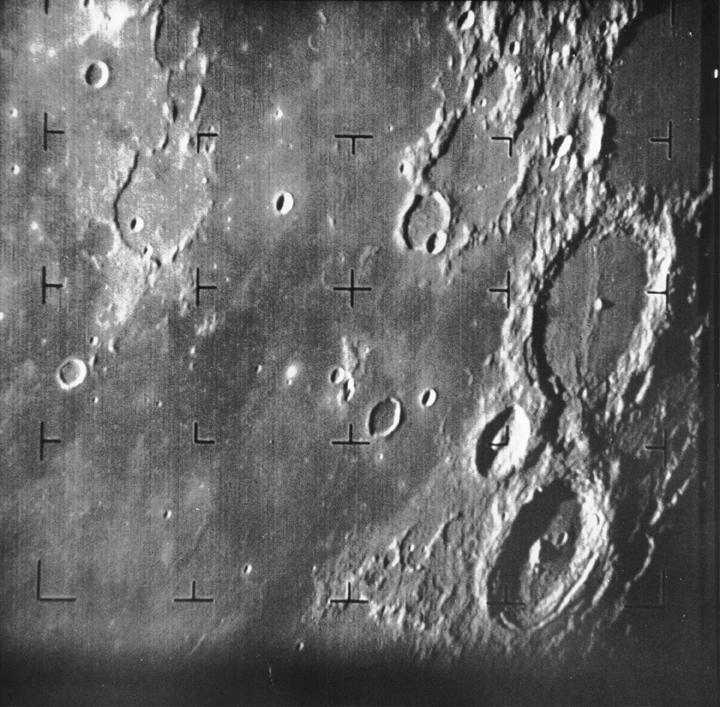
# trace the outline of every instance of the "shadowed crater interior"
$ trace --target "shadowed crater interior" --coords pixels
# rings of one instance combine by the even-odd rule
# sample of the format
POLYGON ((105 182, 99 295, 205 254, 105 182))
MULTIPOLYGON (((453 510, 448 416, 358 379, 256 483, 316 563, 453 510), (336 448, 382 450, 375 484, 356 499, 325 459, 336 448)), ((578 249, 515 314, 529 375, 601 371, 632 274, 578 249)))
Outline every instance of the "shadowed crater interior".
POLYGON ((513 413, 513 408, 509 407, 493 418, 483 430, 478 439, 476 447, 475 463, 478 473, 482 476, 487 476, 492 465, 499 451, 502 447, 507 445, 508 441, 505 431, 505 427, 508 423, 513 413))

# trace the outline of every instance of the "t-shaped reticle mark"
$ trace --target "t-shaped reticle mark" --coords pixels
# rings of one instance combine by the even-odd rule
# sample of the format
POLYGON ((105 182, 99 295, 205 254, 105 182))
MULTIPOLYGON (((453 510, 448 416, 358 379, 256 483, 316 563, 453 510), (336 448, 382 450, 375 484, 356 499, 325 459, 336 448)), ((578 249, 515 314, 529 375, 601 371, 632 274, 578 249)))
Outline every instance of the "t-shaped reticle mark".
POLYGON ((508 149, 508 157, 512 157, 513 153, 513 142, 514 142, 512 137, 504 136, 491 136, 491 141, 502 142, 506 142, 508 149))
POLYGON ((200 152, 202 141, 203 138, 207 140, 219 137, 219 133, 210 131, 197 131, 196 136, 196 153, 199 154, 200 152))
POLYGON ((355 298, 355 292, 369 292, 373 288, 366 286, 363 287, 355 285, 354 269, 350 269, 350 282, 349 286, 333 286, 333 291, 343 291, 349 293, 349 303, 351 308, 354 308, 355 298))
POLYGON ((673 136, 672 132, 673 124, 672 120, 667 120, 667 132, 666 136, 662 137, 650 137, 649 142, 653 144, 666 144, 666 158, 671 161, 672 157, 672 142, 673 136))
POLYGON ((658 600, 654 602, 625 602, 623 607, 633 609, 661 609, 665 607, 666 601, 667 576, 663 567, 660 572, 660 579, 658 595, 658 600))
POLYGON ((39 453, 40 461, 44 461, 44 449, 47 444, 60 444, 62 439, 54 437, 45 437, 45 431, 44 422, 40 422, 40 434, 39 453))
POLYGON ((668 300, 669 286, 669 275, 666 275, 665 282, 665 289, 661 291, 655 290, 646 290, 646 294, 655 295, 660 295, 665 297, 665 307, 667 311, 668 300))
POLYGON ((215 439, 209 438, 204 438, 200 437, 199 430, 199 423, 196 421, 194 421, 193 426, 193 440, 194 444, 203 445, 215 445, 215 439))
POLYGON ((352 423, 348 423, 348 438, 343 440, 331 440, 332 445, 368 445, 371 443, 366 440, 360 440, 354 439, 353 434, 353 427, 352 423))
POLYGON ((357 133, 341 133, 334 135, 335 139, 339 140, 348 139, 351 141, 351 154, 354 155, 356 154, 356 140, 368 140, 373 139, 373 135, 369 134, 357 133))
POLYGON ((213 284, 200 284, 200 267, 196 268, 195 285, 195 294, 196 306, 199 307, 200 305, 200 299, 201 291, 206 290, 217 290, 217 286, 213 284))
POLYGON ((369 600, 360 598, 352 598, 351 591, 351 582, 348 580, 346 590, 346 596, 342 598, 331 598, 330 603, 343 605, 346 606, 353 604, 365 604, 369 603, 369 600))
POLYGON ((663 468, 665 468, 667 461, 667 430, 663 428, 662 440, 662 444, 646 444, 645 449, 649 451, 658 451, 662 452, 663 462, 663 468))
POLYGON ((503 434, 500 441, 490 441, 489 446, 493 448, 499 448, 504 447, 509 445, 509 425, 504 426, 503 434))
POLYGON ((191 586, 191 593, 190 597, 176 597, 172 600, 177 603, 210 603, 214 601, 214 597, 201 597, 197 596, 196 591, 196 581, 192 579, 191 586))
POLYGON ((36 600, 40 602, 76 602, 76 597, 57 595, 46 596, 42 594, 41 586, 42 578, 42 562, 39 558, 37 562, 36 585, 36 600))
POLYGON ((48 129, 48 113, 44 111, 43 126, 43 150, 46 151, 48 150, 48 135, 60 135, 64 134, 65 130, 53 129, 48 129))
POLYGON ((47 271, 46 266, 42 266, 41 271, 41 300, 43 305, 47 304, 47 289, 57 289, 59 290, 63 288, 63 283, 47 282, 47 271))
POLYGON ((502 288, 498 287, 494 287, 488 288, 488 291, 494 293, 504 293, 506 296, 506 306, 508 310, 510 307, 510 294, 511 274, 509 270, 506 273, 506 286, 502 288))

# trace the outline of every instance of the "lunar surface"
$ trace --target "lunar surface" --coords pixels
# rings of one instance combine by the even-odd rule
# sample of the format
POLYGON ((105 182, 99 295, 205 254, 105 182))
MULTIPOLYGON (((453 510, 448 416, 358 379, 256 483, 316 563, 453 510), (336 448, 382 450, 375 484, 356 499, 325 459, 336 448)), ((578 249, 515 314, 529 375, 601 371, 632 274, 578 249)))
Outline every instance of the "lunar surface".
POLYGON ((2 195, 0 199, 1 510, 0 695, 3 704, 574 704, 713 704, 717 692, 716 315, 717 8, 713 2, 683 2, 239 3, 217 0, 8 0, 0 5, 2 195))

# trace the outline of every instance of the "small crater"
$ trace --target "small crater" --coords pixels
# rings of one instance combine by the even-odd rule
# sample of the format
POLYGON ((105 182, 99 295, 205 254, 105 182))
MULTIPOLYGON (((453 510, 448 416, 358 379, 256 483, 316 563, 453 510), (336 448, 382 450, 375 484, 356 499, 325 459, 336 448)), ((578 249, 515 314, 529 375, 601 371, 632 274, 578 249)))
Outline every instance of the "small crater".
POLYGON ((402 404, 397 398, 390 396, 379 402, 374 406, 369 415, 367 424, 369 435, 376 437, 388 437, 399 427, 402 420, 402 404))
POLYGON ((462 13, 459 17, 457 22, 457 26, 460 31, 466 31, 470 30, 473 26, 475 22, 475 14, 473 10, 469 9, 462 13))
POLYGON ((520 44, 517 40, 512 40, 508 46, 508 50, 511 55, 516 56, 520 53, 520 44))
POLYGON ((569 154, 571 148, 573 143, 573 137, 570 135, 561 135, 554 140, 551 147, 554 159, 551 169, 555 169, 558 165, 561 159, 569 154))
POLYGON ((336 367, 331 371, 330 376, 330 382, 334 384, 339 384, 345 381, 347 374, 343 367, 336 367))
POLYGON ((144 220, 138 216, 131 218, 129 224, 131 232, 136 233, 141 231, 144 227, 144 220))
POLYGON ((437 399, 437 394, 436 390, 432 388, 428 388, 422 392, 419 399, 421 406, 427 408, 432 407, 435 403, 437 399))
POLYGON ((172 516, 172 512, 170 509, 166 509, 163 513, 163 518, 167 520, 169 520, 172 516))
POLYGON ((485 427, 479 437, 476 445, 475 462, 477 472, 483 477, 487 476, 497 455, 501 449, 509 443, 509 439, 506 438, 506 429, 513 413, 513 408, 509 407, 492 419, 485 427))
POLYGON ((81 359, 74 357, 69 357, 61 363, 56 372, 56 379, 60 387, 64 390, 70 390, 82 384, 87 375, 87 366, 81 359))
POLYGON ((281 191, 273 197, 273 202, 276 213, 283 216, 288 214, 292 209, 294 205, 294 197, 288 191, 281 191))
POLYGON ((426 243, 426 250, 431 255, 436 255, 441 253, 445 248, 448 240, 447 233, 441 230, 432 234, 431 234, 426 243))
POLYGON ((14 175, 18 175, 20 172, 20 166, 17 164, 13 164, 11 167, 11 174, 14 175))
POLYGON ((292 385, 299 373, 299 367, 296 363, 291 363, 287 368, 285 374, 285 379, 286 385, 292 385))
POLYGON ((432 254, 437 254, 443 250, 447 242, 447 230, 450 224, 451 216, 450 206, 444 196, 438 192, 434 192, 430 197, 416 196, 404 217, 404 239, 407 246, 415 250, 423 250, 432 254))
POLYGON ((84 76, 86 84, 92 88, 99 89, 105 86, 108 82, 110 73, 108 65, 103 61, 94 61, 87 68, 84 76))
POLYGON ((251 574, 253 570, 253 568, 251 564, 247 563, 243 568, 243 574, 247 576, 251 574))

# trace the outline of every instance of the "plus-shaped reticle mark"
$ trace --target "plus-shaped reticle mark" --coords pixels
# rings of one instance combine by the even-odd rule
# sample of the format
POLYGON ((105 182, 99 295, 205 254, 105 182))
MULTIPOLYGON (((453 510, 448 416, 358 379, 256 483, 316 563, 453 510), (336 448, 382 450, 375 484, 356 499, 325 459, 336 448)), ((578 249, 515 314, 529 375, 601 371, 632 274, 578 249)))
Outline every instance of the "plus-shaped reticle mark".
POLYGON ((43 150, 46 151, 48 150, 48 135, 60 135, 64 134, 65 130, 51 129, 48 128, 48 113, 44 111, 43 126, 43 150))
POLYGON ((41 586, 42 578, 42 562, 39 558, 37 562, 36 585, 36 600, 40 602, 76 602, 76 597, 70 596, 46 596, 42 594, 41 586))
POLYGON ((666 144, 666 158, 671 161, 672 157, 672 146, 673 134, 672 132, 673 124, 672 120, 667 120, 667 135, 663 137, 650 137, 649 142, 653 144, 666 144))
POLYGON ((510 293, 511 275, 509 269, 506 273, 506 286, 502 288, 498 287, 492 287, 488 288, 488 291, 494 293, 504 293, 506 296, 506 306, 508 310, 510 307, 510 293))
POLYGON ((503 595, 503 599, 487 599, 486 603, 489 606, 520 606, 524 607, 525 603, 519 600, 513 600, 509 599, 508 586, 507 584, 504 584, 503 595))
POLYGON ((49 289, 57 289, 59 290, 63 288, 63 283, 47 282, 47 270, 45 266, 42 266, 41 271, 41 300, 43 305, 47 304, 47 298, 46 291, 49 289))
POLYGON ((172 601, 179 603, 210 603, 214 601, 214 597, 198 597, 196 593, 196 581, 192 579, 191 586, 191 593, 190 597, 175 597, 172 601))
POLYGON ((501 141, 507 143, 508 151, 508 157, 512 157, 513 151, 513 142, 514 142, 512 137, 504 136, 491 136, 491 140, 496 142, 501 141))
POLYGON ((352 423, 348 423, 348 438, 344 440, 331 440, 331 445, 369 445, 371 442, 364 440, 358 440, 353 438, 353 427, 352 423))
POLYGON ((666 599, 666 592, 667 576, 664 569, 661 569, 660 574, 660 581, 658 595, 658 600, 654 602, 625 602, 624 607, 632 609, 661 609, 665 607, 666 599))
POLYGON ((333 286, 333 291, 344 291, 349 293, 349 303, 351 308, 354 308, 355 298, 355 292, 369 292, 373 288, 365 286, 363 287, 355 285, 354 269, 350 269, 350 282, 349 286, 333 286))
POLYGON ((369 603, 369 600, 360 598, 352 598, 351 591, 351 583, 348 580, 346 590, 347 590, 346 597, 342 598, 331 598, 329 603, 340 604, 345 606, 353 604, 364 604, 369 603))
POLYGON ((373 135, 369 134, 357 133, 340 133, 333 136, 338 140, 349 139, 351 142, 351 154, 354 155, 356 154, 356 141, 365 139, 366 140, 373 139, 373 135))

